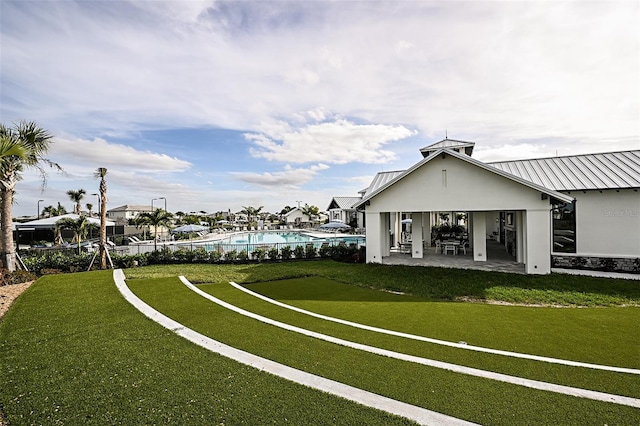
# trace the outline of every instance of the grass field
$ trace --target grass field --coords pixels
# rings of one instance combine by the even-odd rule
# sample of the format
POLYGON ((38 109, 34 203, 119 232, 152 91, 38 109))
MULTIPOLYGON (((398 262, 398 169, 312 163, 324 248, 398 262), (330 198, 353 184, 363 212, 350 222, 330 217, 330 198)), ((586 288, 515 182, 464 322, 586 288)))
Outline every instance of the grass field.
MULTIPOLYGON (((640 381, 627 375, 573 372, 567 367, 555 369, 525 360, 513 363, 497 357, 423 344, 416 345, 311 321, 261 302, 230 287, 228 281, 253 283, 248 287, 291 304, 375 325, 392 324, 403 330, 428 332, 431 337, 457 341, 554 356, 571 354, 579 360, 638 368, 638 307, 610 307, 617 305, 640 305, 638 282, 557 276, 533 277, 464 271, 343 264, 322 261, 255 265, 176 265, 125 270, 132 289, 163 312, 203 333, 230 344, 295 367, 428 408, 484 424, 637 424, 640 410, 602 402, 596 402, 509 385, 380 357, 266 326, 219 307, 188 290, 174 277, 181 274, 198 283, 216 283, 201 287, 232 302, 287 322, 374 344, 444 360, 542 379, 551 376, 556 382, 638 397, 640 381), (450 302, 465 297, 570 306, 599 306, 595 308, 533 308, 450 302), (303 288, 314 280, 271 281, 309 276, 327 278, 314 288, 303 288), (402 291, 411 296, 398 296, 375 289, 402 291), (406 309, 416 315, 402 316, 406 309)), ((109 271, 44 277, 22 295, 0 323, 0 405, 9 424, 111 424, 115 423, 254 424, 409 424, 405 421, 277 378, 197 348, 142 316, 117 293, 109 271)))

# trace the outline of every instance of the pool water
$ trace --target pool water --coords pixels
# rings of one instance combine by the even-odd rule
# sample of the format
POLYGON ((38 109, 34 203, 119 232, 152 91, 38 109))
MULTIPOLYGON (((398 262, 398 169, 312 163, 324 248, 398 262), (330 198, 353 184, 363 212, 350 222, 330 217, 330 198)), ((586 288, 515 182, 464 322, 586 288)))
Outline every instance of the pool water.
POLYGON ((225 239, 217 241, 218 243, 235 244, 270 244, 293 243, 303 243, 319 240, 298 232, 255 232, 253 233, 246 233, 233 235, 225 239))
POLYGON ((219 240, 206 242, 198 244, 204 246, 207 251, 218 250, 216 251, 241 250, 252 251, 259 247, 268 247, 268 246, 281 248, 287 245, 294 247, 300 245, 312 244, 317 248, 326 242, 332 245, 344 242, 347 244, 364 244, 365 239, 364 236, 344 236, 328 235, 324 238, 320 237, 315 237, 296 231, 277 232, 272 231, 268 232, 246 232, 232 235, 226 238, 219 240))

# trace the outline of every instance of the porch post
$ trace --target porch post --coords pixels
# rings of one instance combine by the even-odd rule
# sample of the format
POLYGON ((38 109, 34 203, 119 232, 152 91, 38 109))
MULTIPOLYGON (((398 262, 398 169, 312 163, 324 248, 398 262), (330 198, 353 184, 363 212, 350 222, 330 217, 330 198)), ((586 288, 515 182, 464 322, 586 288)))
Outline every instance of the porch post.
POLYGON ((472 212, 473 228, 473 251, 474 261, 487 261, 486 250, 486 212, 482 211, 478 212, 472 212))
POLYGON ((524 263, 524 243, 524 226, 523 211, 516 211, 515 214, 516 236, 516 262, 520 263, 524 263))
POLYGON ((411 226, 412 236, 412 258, 423 258, 423 234, 422 213, 412 213, 411 216, 412 222, 411 226))
POLYGON ((390 212, 380 213, 381 221, 381 228, 382 242, 383 240, 382 246, 381 253, 382 257, 390 255, 390 244, 391 220, 391 216, 390 212))
POLYGON ((396 212, 395 215, 396 218, 395 221, 394 231, 395 235, 395 247, 400 247, 402 231, 402 226, 401 222, 402 218, 401 212, 396 212))
POLYGON ((551 253, 551 230, 550 210, 528 210, 524 213, 526 218, 526 248, 525 269, 527 274, 547 274, 551 272, 551 263, 550 259, 551 253))
POLYGON ((381 219, 382 214, 375 212, 371 213, 365 212, 367 226, 366 239, 366 263, 382 263, 382 246, 384 239, 381 232, 383 223, 381 219))

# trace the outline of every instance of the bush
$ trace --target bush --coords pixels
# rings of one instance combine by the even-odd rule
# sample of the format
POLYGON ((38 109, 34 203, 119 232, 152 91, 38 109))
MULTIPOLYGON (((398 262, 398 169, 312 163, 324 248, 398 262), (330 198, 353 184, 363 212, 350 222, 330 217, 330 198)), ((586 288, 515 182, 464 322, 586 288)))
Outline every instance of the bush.
POLYGON ((277 260, 279 256, 279 251, 277 247, 271 247, 268 252, 268 256, 270 260, 277 260))
POLYGON ((314 246, 313 244, 308 244, 305 249, 305 255, 307 259, 311 259, 316 257, 317 255, 317 250, 314 246))
POLYGON ((212 263, 217 263, 221 261, 222 257, 222 253, 221 253, 218 251, 214 250, 214 251, 209 252, 209 262, 212 263))
POLYGON ((281 256, 283 260, 287 260, 291 259, 292 255, 292 250, 290 246, 286 246, 281 249, 281 256))
POLYGON ((303 246, 297 245, 294 250, 294 255, 296 259, 301 259, 305 257, 305 250, 303 246))
POLYGON ((238 261, 243 262, 247 262, 249 256, 247 250, 243 250, 239 252, 237 257, 238 261))
POLYGON ((266 256, 266 250, 263 248, 259 248, 252 252, 252 257, 260 262, 264 261, 264 260, 266 256))
POLYGON ((232 250, 225 253, 224 260, 228 262, 235 262, 237 259, 238 255, 236 250, 232 250))
POLYGON ((323 258, 325 258, 330 257, 331 253, 331 247, 327 245, 322 245, 318 251, 319 256, 323 258))

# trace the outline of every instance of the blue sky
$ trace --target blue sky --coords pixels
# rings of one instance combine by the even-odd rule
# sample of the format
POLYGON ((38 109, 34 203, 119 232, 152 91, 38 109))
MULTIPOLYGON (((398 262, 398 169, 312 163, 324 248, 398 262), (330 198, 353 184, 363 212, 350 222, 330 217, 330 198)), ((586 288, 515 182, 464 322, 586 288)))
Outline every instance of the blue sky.
MULTIPOLYGON (((43 193, 37 173, 27 172, 17 187, 15 215, 34 215, 37 208, 60 202, 71 210, 66 190, 84 188, 90 195, 99 189, 92 172, 99 167, 108 168, 109 208, 125 204, 149 204, 152 198, 166 197, 168 211, 235 211, 249 205, 276 212, 299 201, 327 208, 332 196, 355 196, 379 171, 405 169, 421 159, 419 148, 448 137, 476 142, 475 158, 490 161, 640 148, 640 13, 637 1, 404 1, 309 1, 21 1, 1 0, 0 5, 0 121, 7 124, 23 119, 36 121, 55 136, 49 157, 65 168, 65 174, 50 173, 43 193)), ((94 195, 84 201, 97 204, 94 195)))

